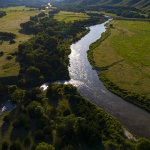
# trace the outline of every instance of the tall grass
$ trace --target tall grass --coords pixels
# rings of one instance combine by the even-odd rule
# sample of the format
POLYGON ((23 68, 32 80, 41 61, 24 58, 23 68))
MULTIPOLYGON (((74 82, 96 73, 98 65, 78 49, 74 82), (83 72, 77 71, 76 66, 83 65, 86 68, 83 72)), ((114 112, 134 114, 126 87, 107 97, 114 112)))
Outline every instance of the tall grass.
POLYGON ((149 39, 150 31, 150 22, 145 21, 119 20, 114 20, 110 22, 113 24, 113 28, 108 28, 106 32, 102 35, 101 39, 94 43, 94 48, 90 47, 91 50, 88 52, 88 56, 91 63, 95 68, 99 68, 99 70, 104 70, 99 72, 100 77, 106 87, 113 92, 127 100, 145 109, 146 110, 150 111, 150 91, 149 93, 150 87, 150 37, 149 39), (106 36, 108 32, 112 33, 106 36), (100 46, 98 41, 100 41, 100 46))

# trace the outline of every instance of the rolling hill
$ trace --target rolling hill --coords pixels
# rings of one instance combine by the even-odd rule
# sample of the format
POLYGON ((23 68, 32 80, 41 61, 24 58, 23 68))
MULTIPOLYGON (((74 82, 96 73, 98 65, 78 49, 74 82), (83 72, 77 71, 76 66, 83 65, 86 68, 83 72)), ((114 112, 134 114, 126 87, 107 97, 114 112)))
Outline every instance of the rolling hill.
POLYGON ((150 0, 65 0, 65 2, 67 2, 74 3, 74 2, 79 4, 80 5, 96 5, 94 4, 109 6, 107 5, 114 6, 125 6, 136 7, 137 9, 150 10, 150 0))

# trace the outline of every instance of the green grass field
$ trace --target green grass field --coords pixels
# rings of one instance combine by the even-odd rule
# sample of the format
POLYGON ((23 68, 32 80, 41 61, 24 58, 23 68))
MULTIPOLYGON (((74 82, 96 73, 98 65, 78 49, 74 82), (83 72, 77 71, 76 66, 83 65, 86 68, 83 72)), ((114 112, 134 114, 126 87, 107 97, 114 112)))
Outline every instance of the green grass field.
POLYGON ((1 8, 0 10, 2 10, 6 12, 7 12, 16 11, 14 10, 19 11, 27 11, 31 8, 28 8, 24 6, 19 6, 15 7, 1 8))
POLYGON ((60 12, 53 17, 59 21, 61 21, 70 22, 68 21, 74 22, 76 20, 84 20, 89 18, 89 16, 85 14, 81 13, 66 12, 60 11, 62 12, 60 12))
POLYGON ((14 76, 18 75, 19 67, 19 65, 16 61, 16 57, 14 56, 9 60, 6 58, 13 52, 17 50, 18 44, 19 44, 26 41, 33 36, 29 35, 27 35, 21 34, 19 32, 20 28, 20 24, 29 20, 31 15, 32 16, 36 15, 40 12, 38 11, 26 11, 30 8, 25 8, 24 6, 21 6, 17 7, 11 7, 3 9, 1 9, 7 12, 7 15, 1 18, 0 19, 0 31, 9 32, 11 32, 17 35, 16 40, 15 38, 16 43, 11 45, 10 46, 9 41, 3 41, 2 45, 0 45, 0 51, 3 51, 4 53, 5 54, 1 57, 0 58, 0 77, 10 76, 14 76), (16 12, 9 10, 17 10, 16 12), (23 10, 24 8, 24 12, 23 10))
MULTIPOLYGON (((114 27, 110 29, 111 34, 97 47, 93 50, 93 59, 95 63, 95 66, 100 68, 104 67, 109 66, 107 70, 101 71, 100 76, 104 82, 104 83, 107 87, 107 82, 111 82, 111 84, 115 85, 116 87, 117 88, 112 90, 113 91, 119 95, 120 95, 118 90, 123 89, 124 91, 128 91, 130 93, 134 93, 138 94, 142 96, 143 95, 150 99, 150 91, 149 93, 150 87, 150 37, 150 22, 142 21, 117 20, 114 20, 109 23, 114 25, 114 27)), ((111 86, 108 86, 110 89, 111 90, 111 86)), ((148 107, 150 106, 145 106, 148 107)))

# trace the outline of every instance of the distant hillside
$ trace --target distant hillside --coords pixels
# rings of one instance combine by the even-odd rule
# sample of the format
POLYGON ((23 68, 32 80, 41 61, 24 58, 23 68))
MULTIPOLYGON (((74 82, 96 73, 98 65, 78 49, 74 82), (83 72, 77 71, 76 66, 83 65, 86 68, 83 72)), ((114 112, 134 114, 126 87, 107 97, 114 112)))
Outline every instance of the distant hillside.
POLYGON ((107 5, 120 6, 128 6, 135 7, 139 9, 148 10, 150 10, 150 0, 65 0, 65 2, 75 2, 82 5, 93 5, 97 4, 101 5, 105 5, 109 6, 107 5))
POLYGON ((47 2, 51 2, 51 0, 0 0, 0 7, 14 6, 23 5, 37 4, 39 4, 47 2))

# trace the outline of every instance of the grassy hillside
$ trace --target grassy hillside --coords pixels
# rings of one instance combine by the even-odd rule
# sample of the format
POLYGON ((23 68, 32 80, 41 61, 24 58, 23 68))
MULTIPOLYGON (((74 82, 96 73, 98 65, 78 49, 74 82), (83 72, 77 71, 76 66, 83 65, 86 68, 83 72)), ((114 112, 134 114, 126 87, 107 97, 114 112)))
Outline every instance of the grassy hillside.
POLYGON ((60 12, 57 14, 55 14, 54 19, 58 19, 56 20, 61 21, 70 22, 68 21, 74 22, 76 20, 84 20, 89 19, 89 16, 86 14, 81 13, 67 12, 62 12, 64 11, 60 12))
POLYGON ((149 33, 150 29, 149 22, 143 21, 138 21, 118 20, 114 20, 110 22, 113 26, 112 28, 108 28, 106 33, 104 33, 99 43, 97 42, 90 47, 95 49, 89 52, 89 58, 91 59, 94 66, 102 69, 104 71, 100 71, 100 78, 109 89, 119 95, 120 95, 127 100, 149 111, 150 111, 150 96, 149 92, 150 86, 150 63, 149 59, 150 53, 150 44, 149 33), (96 43, 100 45, 95 48, 96 43))
POLYGON ((139 9, 148 10, 150 9, 150 0, 82 0, 78 1, 70 0, 64 0, 67 2, 77 2, 77 4, 84 5, 97 5, 97 4, 101 6, 103 5, 106 6, 126 6, 135 7, 139 9))

